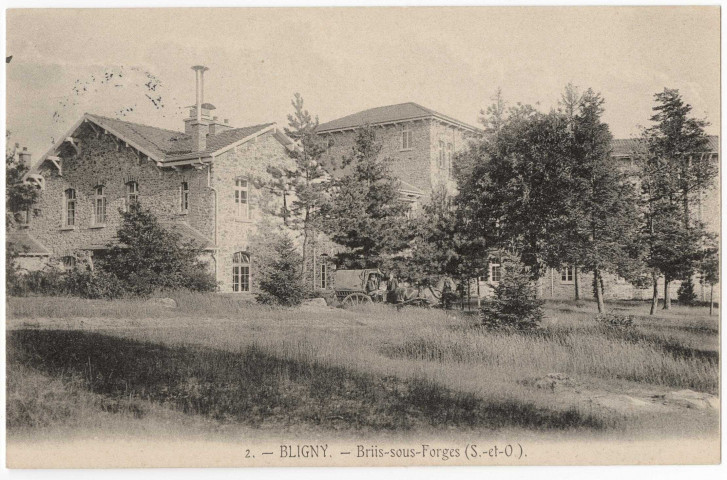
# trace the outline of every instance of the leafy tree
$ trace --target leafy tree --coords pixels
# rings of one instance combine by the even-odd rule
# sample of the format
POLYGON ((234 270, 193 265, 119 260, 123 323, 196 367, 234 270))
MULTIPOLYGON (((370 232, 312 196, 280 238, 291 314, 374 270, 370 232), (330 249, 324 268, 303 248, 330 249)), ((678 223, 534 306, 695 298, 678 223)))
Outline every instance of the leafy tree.
MULTIPOLYGON (((39 191, 37 187, 23 182, 25 176, 29 171, 31 166, 24 163, 18 151, 19 146, 16 142, 13 147, 6 149, 6 227, 13 228, 16 223, 15 215, 22 214, 28 211, 32 205, 36 202, 39 196, 39 191)), ((10 132, 8 131, 6 135, 7 144, 9 145, 10 132)))
POLYGON ((544 301, 536 298, 536 288, 533 283, 525 265, 520 262, 517 256, 505 251, 500 251, 495 256, 499 258, 502 271, 502 276, 500 282, 495 288, 495 298, 484 300, 480 315, 480 319, 483 325, 492 329, 500 329, 505 328, 521 330, 530 330, 538 327, 544 315, 543 308, 544 301))
POLYGON ((151 294, 157 289, 174 289, 185 288, 196 291, 213 291, 216 286, 214 279, 208 271, 207 265, 200 260, 201 249, 192 242, 183 243, 180 235, 165 229, 148 209, 144 209, 139 203, 134 203, 126 212, 122 211, 122 224, 117 233, 118 243, 109 245, 106 253, 100 257, 96 264, 99 269, 115 276, 124 284, 125 290, 136 295, 146 296, 151 294))
POLYGON ((446 189, 442 188, 434 192, 429 202, 423 206, 421 214, 417 215, 410 223, 408 242, 409 247, 401 256, 396 259, 394 272, 398 277, 418 286, 435 286, 444 275, 459 280, 460 285, 466 285, 471 278, 484 275, 487 270, 487 257, 485 247, 482 243, 473 244, 463 232, 461 220, 455 207, 452 197, 448 195, 446 189))
POLYGON ((400 201, 399 182, 392 174, 389 166, 391 159, 380 156, 381 146, 376 142, 374 129, 368 125, 359 129, 350 155, 343 158, 343 167, 346 173, 334 181, 329 200, 321 209, 321 217, 324 230, 333 241, 346 248, 336 256, 340 265, 353 268, 379 267, 386 268, 390 266, 392 256, 406 248, 404 232, 408 223, 406 216, 409 206, 400 201))
POLYGON ((297 92, 291 103, 295 112, 288 115, 288 126, 285 130, 286 134, 296 142, 297 148, 287 150, 294 163, 291 168, 269 167, 268 172, 272 177, 271 188, 283 195, 284 205, 280 213, 286 225, 303 233, 303 253, 301 257, 301 272, 305 275, 307 249, 310 240, 315 234, 318 224, 320 207, 324 203, 328 186, 328 167, 323 156, 327 148, 315 133, 319 123, 305 108, 302 96, 297 92))
POLYGON ((472 163, 474 167, 469 175, 459 177, 459 193, 456 202, 461 215, 463 228, 470 240, 483 242, 491 249, 505 249, 517 253, 528 268, 534 280, 539 278, 554 256, 549 242, 565 216, 570 192, 568 164, 564 160, 569 153, 570 134, 565 116, 554 111, 548 114, 538 113, 528 106, 511 109, 507 120, 497 135, 471 148, 468 154, 477 157, 472 163))
POLYGON ((274 245, 275 257, 260 275, 259 286, 261 293, 256 296, 258 302, 265 304, 274 304, 286 306, 298 306, 306 296, 307 290, 299 267, 301 258, 292 239, 287 235, 281 235, 274 245))

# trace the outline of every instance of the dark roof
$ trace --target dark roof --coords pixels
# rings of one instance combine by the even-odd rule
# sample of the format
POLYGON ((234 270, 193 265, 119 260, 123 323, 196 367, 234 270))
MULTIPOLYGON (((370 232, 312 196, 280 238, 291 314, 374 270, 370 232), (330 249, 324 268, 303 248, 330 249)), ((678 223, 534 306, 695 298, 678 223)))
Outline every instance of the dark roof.
POLYGON ((22 256, 43 256, 50 255, 50 251, 27 232, 25 231, 16 231, 14 232, 9 232, 6 237, 6 250, 11 245, 18 249, 18 253, 22 256))
MULTIPOLYGON (((637 138, 632 138, 628 139, 614 139, 612 142, 612 156, 629 156, 641 150, 642 140, 637 138)), ((708 136, 708 151, 715 153, 719 151, 719 136, 708 136)))
POLYGON ((317 130, 318 133, 323 133, 329 131, 342 130, 356 128, 366 124, 374 125, 415 119, 436 117, 473 131, 480 131, 477 128, 412 102, 408 102, 400 104, 378 107, 362 111, 333 120, 320 125, 317 130))
POLYGON ((201 152, 192 151, 192 143, 191 136, 182 132, 144 125, 92 114, 86 114, 86 117, 103 128, 114 132, 125 140, 136 144, 163 161, 191 154, 197 154, 206 155, 224 148, 241 140, 263 129, 270 127, 274 123, 269 123, 227 130, 207 137, 207 148, 201 152))

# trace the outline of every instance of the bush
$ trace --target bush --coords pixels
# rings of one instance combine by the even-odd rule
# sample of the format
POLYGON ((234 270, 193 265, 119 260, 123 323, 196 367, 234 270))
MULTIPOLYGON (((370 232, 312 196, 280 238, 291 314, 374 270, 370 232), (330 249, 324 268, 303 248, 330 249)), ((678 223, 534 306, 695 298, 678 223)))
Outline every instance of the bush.
POLYGON ((307 290, 300 272, 301 258, 291 238, 286 235, 281 235, 275 244, 274 249, 276 257, 260 275, 259 286, 261 293, 257 294, 256 298, 259 303, 287 306, 295 306, 300 304, 307 295, 307 290))
POLYGON ((126 291, 137 296, 149 296, 156 290, 162 289, 173 290, 182 288, 194 291, 213 291, 216 287, 216 283, 206 264, 198 259, 203 250, 193 243, 183 244, 180 235, 164 229, 153 214, 136 202, 127 212, 121 212, 124 221, 117 233, 119 243, 110 247, 102 258, 98 260, 97 265, 100 270, 117 278, 123 285, 126 291))
POLYGON ((608 314, 598 314, 596 317, 596 321, 603 325, 608 327, 621 329, 625 329, 633 327, 635 318, 633 315, 627 315, 610 313, 608 314))
POLYGON ((536 298, 536 289, 533 282, 524 266, 517 258, 507 253, 502 253, 500 262, 502 274, 500 282, 495 288, 495 297, 484 301, 480 314, 480 319, 483 325, 491 329, 504 329, 527 330, 537 328, 544 315, 543 310, 544 301, 536 298))
POLYGON ((694 290, 694 284, 690 275, 686 280, 682 281, 681 285, 677 291, 678 301, 680 305, 690 306, 694 305, 697 299, 697 295, 694 290))

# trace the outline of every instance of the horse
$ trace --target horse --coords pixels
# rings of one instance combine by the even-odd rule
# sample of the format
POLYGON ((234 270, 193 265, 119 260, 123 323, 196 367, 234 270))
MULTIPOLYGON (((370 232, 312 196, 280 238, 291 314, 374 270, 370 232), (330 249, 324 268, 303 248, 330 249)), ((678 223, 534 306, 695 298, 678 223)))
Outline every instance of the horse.
POLYGON ((456 284, 450 277, 442 276, 435 285, 421 286, 413 286, 405 284, 392 277, 388 283, 387 300, 390 303, 401 305, 409 303, 414 303, 418 300, 425 302, 429 305, 437 305, 441 303, 443 294, 447 301, 447 294, 456 291, 456 284))

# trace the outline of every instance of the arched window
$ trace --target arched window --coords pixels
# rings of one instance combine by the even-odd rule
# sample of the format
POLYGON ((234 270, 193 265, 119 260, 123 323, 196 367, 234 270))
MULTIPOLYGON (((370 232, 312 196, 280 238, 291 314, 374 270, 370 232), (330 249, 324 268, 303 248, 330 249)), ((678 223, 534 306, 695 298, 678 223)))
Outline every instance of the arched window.
POLYGON ((249 255, 243 252, 237 252, 233 254, 233 280, 232 282, 233 292, 250 292, 250 259, 249 255))
POLYGON ((76 210, 76 193, 75 189, 70 188, 65 191, 64 219, 64 226, 69 227, 75 226, 76 210))
POLYGON ((131 205, 138 203, 139 193, 139 189, 137 181, 131 181, 126 183, 126 194, 125 203, 126 211, 128 211, 131 205))
POLYGON ((95 187, 94 192, 94 198, 93 202, 94 208, 94 225, 98 226, 106 224, 106 198, 105 193, 104 186, 100 185, 95 187))

